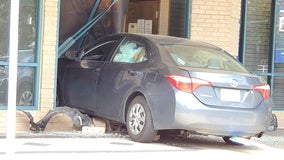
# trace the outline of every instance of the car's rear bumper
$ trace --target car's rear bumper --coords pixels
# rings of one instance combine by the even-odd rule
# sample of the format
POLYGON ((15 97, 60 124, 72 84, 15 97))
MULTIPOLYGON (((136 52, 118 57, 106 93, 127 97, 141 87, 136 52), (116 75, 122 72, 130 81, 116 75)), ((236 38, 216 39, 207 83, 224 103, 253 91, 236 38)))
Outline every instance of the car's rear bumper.
POLYGON ((266 131, 268 127, 271 120, 271 107, 268 101, 263 101, 257 108, 251 109, 245 109, 229 108, 214 106, 206 106, 196 99, 190 94, 186 94, 186 98, 181 98, 185 96, 182 92, 177 98, 175 114, 175 119, 172 125, 172 128, 189 130, 198 132, 204 134, 216 135, 221 136, 253 136, 266 131))

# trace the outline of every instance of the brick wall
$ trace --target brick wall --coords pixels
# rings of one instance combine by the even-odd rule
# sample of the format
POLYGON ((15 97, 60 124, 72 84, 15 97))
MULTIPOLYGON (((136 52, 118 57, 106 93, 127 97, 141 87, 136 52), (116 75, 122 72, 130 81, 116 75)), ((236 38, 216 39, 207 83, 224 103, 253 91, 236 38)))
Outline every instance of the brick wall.
MULTIPOLYGON (((45 0, 44 9, 43 39, 42 48, 41 74, 40 91, 40 110, 35 113, 36 117, 41 118, 46 115, 49 110, 53 109, 54 103, 54 88, 56 80, 55 79, 55 72, 56 70, 55 65, 57 60, 56 57, 56 52, 57 34, 58 32, 57 28, 58 16, 58 0, 45 0)), ((72 120, 67 116, 62 114, 58 114, 51 119, 46 127, 46 130, 73 130, 72 120)))
POLYGON ((235 56, 238 54, 239 30, 239 25, 241 5, 241 0, 210 0, 206 1, 194 0, 192 2, 192 10, 191 33, 191 38, 194 39, 203 41, 214 44, 224 49, 230 53, 235 56))
POLYGON ((42 49, 41 68, 40 95, 39 99, 41 100, 39 102, 40 106, 40 110, 42 113, 46 113, 53 107, 54 99, 54 91, 55 73, 56 51, 57 26, 58 0, 45 0, 44 9, 43 22, 42 49))

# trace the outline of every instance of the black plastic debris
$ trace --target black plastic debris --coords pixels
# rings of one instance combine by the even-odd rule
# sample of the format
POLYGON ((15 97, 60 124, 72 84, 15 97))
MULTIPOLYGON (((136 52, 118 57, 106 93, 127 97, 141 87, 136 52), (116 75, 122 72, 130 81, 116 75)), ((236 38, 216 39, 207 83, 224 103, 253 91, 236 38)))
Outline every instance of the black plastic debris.
POLYGON ((18 110, 22 112, 29 118, 31 126, 30 129, 31 130, 35 132, 37 132, 44 131, 46 126, 51 118, 55 115, 60 114, 60 113, 68 115, 72 120, 73 121, 73 125, 78 128, 82 128, 84 126, 91 126, 89 125, 93 124, 92 119, 86 114, 84 114, 77 110, 77 109, 64 106, 65 107, 58 107, 55 109, 54 110, 50 110, 42 119, 37 122, 34 122, 34 119, 30 112, 29 112, 21 110, 18 110))

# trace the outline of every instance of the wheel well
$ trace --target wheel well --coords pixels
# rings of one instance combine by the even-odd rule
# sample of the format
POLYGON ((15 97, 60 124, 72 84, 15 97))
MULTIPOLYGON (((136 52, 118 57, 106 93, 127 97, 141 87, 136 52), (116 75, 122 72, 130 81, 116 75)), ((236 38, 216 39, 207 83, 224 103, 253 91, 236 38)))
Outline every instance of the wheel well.
POLYGON ((140 92, 135 92, 131 94, 128 98, 125 105, 124 114, 124 122, 126 122, 127 110, 128 112, 129 105, 134 98, 140 95, 146 97, 140 92))

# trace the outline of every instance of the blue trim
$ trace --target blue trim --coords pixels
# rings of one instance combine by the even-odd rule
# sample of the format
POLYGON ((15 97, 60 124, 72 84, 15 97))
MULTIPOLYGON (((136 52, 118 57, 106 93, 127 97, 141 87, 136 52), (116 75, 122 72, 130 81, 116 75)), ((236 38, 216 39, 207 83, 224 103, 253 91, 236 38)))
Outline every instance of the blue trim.
MULTIPOLYGON (((38 67, 38 64, 36 63, 23 63, 19 62, 18 65, 20 67, 25 67, 23 66, 32 67, 38 67)), ((0 65, 3 66, 9 66, 9 63, 7 62, 0 62, 0 65)))
MULTIPOLYGON (((40 71, 41 57, 40 59, 42 44, 42 30, 43 18, 42 20, 43 14, 43 2, 42 0, 38 0, 38 14, 39 12, 37 19, 37 29, 36 42, 35 47, 36 45, 36 73, 35 78, 36 76, 35 83, 34 98, 34 102, 35 106, 34 109, 38 109, 38 104, 39 104, 38 100, 39 94, 39 87, 40 75, 40 71)), ((28 108, 30 107, 25 107, 28 108)), ((19 108, 21 108, 20 106, 19 108)))
MULTIPOLYGON (((99 3, 100 5, 101 0, 97 0, 95 3, 93 8, 90 14, 86 23, 86 24, 92 20, 97 12, 97 11, 99 7, 99 3)), ((79 43, 77 47, 77 50, 80 50, 82 47, 86 39, 86 34, 79 39, 79 43)))
POLYGON ((56 104, 57 88, 57 80, 58 68, 57 70, 58 66, 58 61, 59 55, 58 57, 59 45, 58 47, 59 40, 60 20, 60 12, 61 4, 61 0, 58 0, 58 9, 57 24, 57 30, 56 37, 57 35, 56 42, 56 48, 55 63, 55 73, 54 78, 55 76, 54 83, 54 93, 53 108, 56 108, 56 104))
POLYGON ((37 63, 18 63, 18 67, 39 67, 39 64, 37 63))
POLYGON ((8 62, 0 61, 0 65, 3 66, 8 66, 10 64, 8 62))
POLYGON ((248 3, 248 0, 242 0, 241 3, 241 20, 240 29, 239 52, 238 59, 244 66, 245 64, 246 47, 246 41, 247 25, 247 15, 248 11, 247 7, 248 3))
MULTIPOLYGON (((271 72, 272 76, 270 77, 270 81, 269 81, 271 89, 271 97, 273 97, 274 83, 274 77, 276 76, 275 71, 275 48, 276 30, 276 24, 277 12, 278 4, 277 6, 278 0, 274 0, 276 1, 272 1, 271 6, 271 16, 270 33, 269 51, 269 72, 271 72)), ((282 75, 280 74, 279 74, 280 76, 282 75)))
POLYGON ((186 0, 186 8, 185 23, 185 38, 191 39, 190 38, 191 22, 191 18, 192 4, 192 0, 186 0))
POLYGON ((271 109, 274 111, 284 111, 283 105, 282 107, 278 106, 275 106, 271 109))

